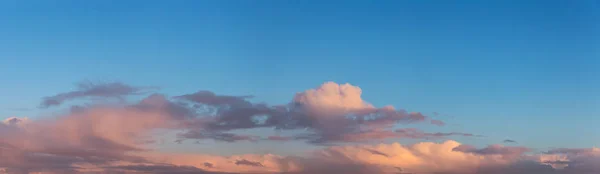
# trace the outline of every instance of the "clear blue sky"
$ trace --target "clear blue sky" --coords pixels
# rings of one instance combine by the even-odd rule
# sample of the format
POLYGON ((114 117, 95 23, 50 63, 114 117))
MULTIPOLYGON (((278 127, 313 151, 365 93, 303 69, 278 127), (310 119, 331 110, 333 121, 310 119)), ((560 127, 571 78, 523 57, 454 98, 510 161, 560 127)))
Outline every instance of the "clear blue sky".
POLYGON ((451 124, 446 129, 485 135, 479 142, 485 144, 499 143, 505 138, 517 140, 522 145, 536 147, 589 147, 600 144, 600 50, 600 2, 591 0, 565 1, 416 1, 331 1, 327 3, 315 1, 126 1, 37 1, 7 0, 0 3, 0 117, 17 116, 36 117, 42 110, 21 111, 15 108, 35 108, 42 97, 72 89, 74 83, 85 79, 107 81, 117 80, 135 85, 162 86, 162 92, 174 95, 205 89, 224 94, 258 96, 257 100, 273 104, 287 103, 298 92, 315 87, 326 81, 348 82, 363 89, 365 99, 378 106, 390 104, 398 108, 427 113, 438 112, 442 114, 439 118, 451 124))

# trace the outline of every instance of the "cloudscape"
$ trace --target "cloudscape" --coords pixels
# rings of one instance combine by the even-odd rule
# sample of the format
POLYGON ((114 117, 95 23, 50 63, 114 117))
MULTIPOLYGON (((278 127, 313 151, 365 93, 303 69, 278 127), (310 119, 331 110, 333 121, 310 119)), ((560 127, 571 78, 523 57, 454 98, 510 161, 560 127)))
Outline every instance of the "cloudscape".
POLYGON ((375 1, 371 2, 297 1, 61 1, 54 2, 5 1, 0 6, 0 49, 0 174, 342 174, 600 174, 599 88, 598 33, 599 3, 591 1, 569 1, 486 2, 466 1, 444 2, 375 1))
MULTIPOLYGON (((249 96, 239 96, 223 95, 203 90, 193 93, 168 97, 164 94, 157 93, 149 94, 138 101, 108 105, 71 106, 69 111, 55 117, 34 120, 17 117, 7 118, 0 127, 2 157, 0 163, 6 172, 13 173, 41 172, 48 173, 296 173, 501 173, 580 173, 599 171, 596 163, 600 162, 600 149, 594 148, 582 149, 555 148, 541 153, 530 153, 532 149, 520 146, 495 144, 479 148, 449 139, 457 136, 476 137, 476 134, 459 132, 428 132, 414 128, 404 128, 414 124, 425 124, 433 126, 443 126, 443 121, 433 119, 418 112, 410 112, 390 106, 377 107, 362 99, 362 89, 349 83, 326 82, 319 86, 296 93, 288 103, 277 105, 269 105, 248 101, 249 96), (329 144, 305 155, 245 154, 225 156, 196 153, 176 153, 162 152, 155 149, 159 136, 156 131, 176 132, 166 143, 175 144, 198 140, 208 140, 232 143, 243 141, 302 141, 308 144, 329 144), (269 136, 230 133, 234 130, 259 128, 266 127, 281 131, 303 129, 301 133, 284 136, 269 136), (363 142, 393 138, 428 139, 444 139, 436 142, 423 141, 412 144, 386 143, 376 144, 337 144, 333 143, 363 142)), ((74 90, 42 98, 40 106, 60 106, 64 101, 88 98, 125 98, 131 95, 137 95, 142 88, 120 83, 82 84, 74 90)))

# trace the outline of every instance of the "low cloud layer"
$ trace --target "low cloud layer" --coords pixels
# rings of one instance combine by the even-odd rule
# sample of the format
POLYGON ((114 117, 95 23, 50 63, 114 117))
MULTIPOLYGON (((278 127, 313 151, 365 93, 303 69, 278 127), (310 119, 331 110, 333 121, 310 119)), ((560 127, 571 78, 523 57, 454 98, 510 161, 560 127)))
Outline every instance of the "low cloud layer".
MULTIPOLYGON (((271 105, 249 102, 250 96, 235 96, 221 95, 208 91, 203 91, 171 97, 161 94, 152 94, 137 102, 114 105, 101 105, 91 104, 71 110, 65 115, 35 119, 12 117, 5 120, 0 124, 0 172, 15 174, 38 172, 47 173, 195 173, 288 173, 293 174, 348 173, 364 174, 369 173, 432 173, 455 174, 549 174, 576 174, 599 173, 600 152, 597 148, 583 149, 556 149, 536 154, 528 147, 495 145, 476 147, 445 139, 453 136, 480 137, 476 134, 457 132, 428 132, 410 127, 410 123, 434 126, 443 126, 445 122, 432 119, 418 112, 410 112, 389 106, 377 107, 361 99, 362 90, 354 85, 328 82, 320 86, 298 93, 287 104, 271 105), (228 143, 266 141, 305 141, 308 147, 314 144, 329 145, 307 153, 288 156, 272 154, 248 154, 227 156, 187 153, 162 152, 156 149, 159 136, 170 132, 177 132, 173 139, 180 143, 190 140, 199 141, 207 139, 228 143), (440 141, 403 145, 398 143, 366 145, 360 143, 375 140, 404 138, 415 139, 435 139, 440 141), (272 128, 277 131, 302 130, 302 133, 280 136, 241 134, 243 129, 272 128)), ((141 89, 118 83, 105 84, 85 84, 75 91, 67 92, 43 99, 42 106, 46 107, 60 105, 66 101, 94 97, 120 98, 146 93, 141 89)), ((166 145, 177 146, 176 142, 169 141, 166 145)))

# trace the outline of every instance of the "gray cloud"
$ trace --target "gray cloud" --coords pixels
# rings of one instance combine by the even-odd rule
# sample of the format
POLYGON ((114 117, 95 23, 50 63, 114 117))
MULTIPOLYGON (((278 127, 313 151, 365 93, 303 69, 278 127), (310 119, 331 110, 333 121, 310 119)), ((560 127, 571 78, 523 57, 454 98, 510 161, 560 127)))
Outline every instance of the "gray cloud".
POLYGON ((251 161, 244 159, 240 159, 242 160, 238 160, 234 163, 237 165, 245 165, 257 167, 264 167, 264 165, 262 163, 258 162, 251 161))
POLYGON ((457 151, 482 155, 493 155, 514 156, 519 156, 526 152, 532 151, 531 150, 531 149, 524 147, 511 147, 499 145, 491 145, 487 147, 480 149, 478 149, 472 146, 468 145, 461 145, 457 147, 452 150, 457 151))
POLYGON ((256 141, 260 138, 255 136, 238 135, 230 133, 216 132, 212 133, 195 131, 189 131, 184 133, 178 134, 178 137, 184 139, 213 139, 218 141, 229 142, 244 141, 242 140, 249 141, 256 141))
POLYGON ((135 87, 125 84, 117 82, 109 83, 102 83, 82 82, 77 85, 78 89, 73 91, 61 93, 54 95, 55 96, 44 97, 40 105, 40 108, 46 108, 60 105, 66 101, 84 98, 94 97, 105 98, 112 98, 123 99, 123 97, 130 95, 138 95, 147 93, 150 90, 154 90, 157 88, 143 87, 135 87))
POLYGON ((572 155, 585 154, 594 152, 594 149, 584 148, 556 148, 558 149, 553 149, 546 152, 544 153, 549 154, 567 154, 572 155))

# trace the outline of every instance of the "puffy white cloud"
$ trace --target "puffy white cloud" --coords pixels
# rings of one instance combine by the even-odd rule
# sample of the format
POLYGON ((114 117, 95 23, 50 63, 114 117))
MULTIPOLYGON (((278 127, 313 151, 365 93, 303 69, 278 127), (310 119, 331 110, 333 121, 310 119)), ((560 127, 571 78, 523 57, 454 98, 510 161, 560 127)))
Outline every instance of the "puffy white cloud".
POLYGON ((293 100, 294 102, 302 104, 307 107, 314 110, 319 111, 343 110, 358 110, 365 109, 374 108, 372 105, 362 99, 362 92, 361 88, 352 85, 348 83, 344 84, 338 84, 334 82, 327 82, 314 89, 310 89, 300 93, 296 94, 293 100))

